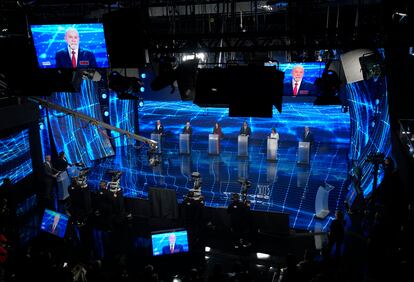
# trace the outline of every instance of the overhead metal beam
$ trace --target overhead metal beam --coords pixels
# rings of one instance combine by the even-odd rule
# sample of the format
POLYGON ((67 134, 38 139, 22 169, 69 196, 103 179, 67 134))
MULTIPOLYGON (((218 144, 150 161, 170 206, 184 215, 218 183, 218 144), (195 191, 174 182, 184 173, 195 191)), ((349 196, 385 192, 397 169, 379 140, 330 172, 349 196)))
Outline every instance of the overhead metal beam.
POLYGON ((28 98, 28 99, 41 105, 45 107, 53 109, 57 111, 65 113, 74 117, 74 118, 78 118, 84 120, 93 125, 105 128, 106 129, 117 132, 128 137, 147 144, 151 146, 157 146, 157 141, 138 135, 111 125, 103 122, 91 117, 86 115, 69 109, 53 103, 41 98, 32 96, 28 98))

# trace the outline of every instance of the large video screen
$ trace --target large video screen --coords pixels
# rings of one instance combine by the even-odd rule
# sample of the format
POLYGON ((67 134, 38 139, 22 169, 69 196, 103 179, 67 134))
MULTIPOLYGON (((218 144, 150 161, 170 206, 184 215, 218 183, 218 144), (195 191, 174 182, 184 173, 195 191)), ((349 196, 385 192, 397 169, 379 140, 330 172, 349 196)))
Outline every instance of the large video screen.
POLYGON ((69 217, 61 213, 46 209, 45 210, 42 220, 40 229, 44 231, 62 238, 65 236, 66 231, 68 223, 69 217))
POLYGON ((104 68, 108 67, 108 60, 106 44, 103 27, 103 23, 91 23, 87 24, 73 24, 51 25, 32 25, 30 26, 36 52, 37 56, 38 64, 40 68, 66 68, 70 69, 81 68, 104 68))
MULTIPOLYGON (((284 89, 283 96, 318 96, 317 89, 314 83, 315 83, 316 79, 321 77, 323 73, 325 66, 325 62, 307 62, 303 63, 287 63, 279 64, 279 70, 285 72, 284 83, 284 89)), ((277 63, 265 63, 266 66, 277 66, 277 63)))
POLYGON ((13 184, 15 183, 32 173, 32 162, 30 153, 29 134, 29 129, 25 129, 20 132, 8 136, 0 139, 0 185, 5 178, 9 178, 13 184))
POLYGON ((151 234, 152 240, 152 246, 153 256, 166 255, 172 254, 185 253, 189 251, 188 238, 186 230, 175 231, 167 230, 168 231, 159 232, 151 234))

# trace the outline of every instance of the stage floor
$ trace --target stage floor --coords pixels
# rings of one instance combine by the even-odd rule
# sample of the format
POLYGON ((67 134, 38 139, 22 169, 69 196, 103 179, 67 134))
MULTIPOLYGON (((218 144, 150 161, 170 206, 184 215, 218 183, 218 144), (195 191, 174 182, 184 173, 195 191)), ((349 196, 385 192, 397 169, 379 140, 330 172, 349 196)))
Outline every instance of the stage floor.
POLYGON ((305 166, 297 164, 297 142, 279 142, 278 162, 270 162, 266 160, 266 139, 252 139, 249 145, 249 156, 244 158, 237 157, 237 138, 226 138, 221 144, 221 154, 217 156, 208 155, 206 138, 200 138, 194 137, 192 141, 192 151, 190 155, 180 155, 178 151, 178 143, 175 136, 170 136, 164 139, 160 165, 150 166, 148 161, 147 148, 134 146, 117 147, 116 156, 96 161, 88 177, 88 182, 92 189, 96 189, 101 179, 109 180, 107 170, 122 170, 121 183, 125 197, 147 198, 149 187, 159 187, 176 190, 177 199, 179 203, 193 186, 191 172, 200 172, 202 179, 202 193, 205 198, 205 205, 213 207, 225 207, 231 202, 231 193, 239 193, 241 189, 240 178, 245 178, 251 181, 251 186, 248 190, 248 198, 251 202, 252 209, 264 211, 283 212, 290 214, 290 227, 296 229, 318 231, 327 231, 330 222, 336 209, 342 209, 346 193, 347 163, 348 145, 327 143, 315 143, 311 153, 311 161, 309 165, 305 166), (322 219, 315 217, 317 206, 329 211, 329 215, 322 219))

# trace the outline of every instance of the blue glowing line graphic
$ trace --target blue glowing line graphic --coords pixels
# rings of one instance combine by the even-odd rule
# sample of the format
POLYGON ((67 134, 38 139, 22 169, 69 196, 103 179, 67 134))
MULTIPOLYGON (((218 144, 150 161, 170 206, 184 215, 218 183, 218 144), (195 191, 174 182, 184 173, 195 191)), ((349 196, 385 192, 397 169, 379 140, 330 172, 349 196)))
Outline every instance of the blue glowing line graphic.
POLYGON ((9 178, 14 183, 15 183, 32 173, 33 169, 32 166, 32 162, 30 153, 29 134, 29 129, 25 129, 18 133, 13 134, 5 138, 0 139, 0 183, 2 183, 4 178, 9 178))

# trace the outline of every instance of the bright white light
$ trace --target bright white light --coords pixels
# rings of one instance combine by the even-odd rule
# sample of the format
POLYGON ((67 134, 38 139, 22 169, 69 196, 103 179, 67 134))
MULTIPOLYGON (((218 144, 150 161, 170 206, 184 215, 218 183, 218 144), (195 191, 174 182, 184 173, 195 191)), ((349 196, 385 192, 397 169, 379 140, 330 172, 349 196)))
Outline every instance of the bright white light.
POLYGON ((211 248, 207 246, 205 248, 205 252, 210 252, 211 248))
POLYGON ((256 264, 256 267, 261 268, 265 267, 263 266, 265 265, 256 264))
POLYGON ((194 54, 192 55, 183 55, 183 61, 186 61, 195 59, 195 55, 194 54))
POLYGON ((101 95, 102 99, 106 99, 107 98, 107 94, 105 93, 104 93, 101 95))
POLYGON ((104 116, 107 117, 109 116, 109 112, 108 111, 104 111, 104 116))
POLYGON ((202 52, 199 53, 193 54, 191 54, 183 55, 182 60, 184 61, 193 60, 197 58, 198 59, 202 61, 205 61, 206 59, 206 54, 202 52))
POLYGON ((197 53, 196 56, 196 58, 200 59, 201 61, 205 61, 206 55, 205 53, 197 53))
POLYGON ((209 256, 205 256, 205 260, 209 260, 211 258, 209 256))
POLYGON ((177 278, 175 278, 174 277, 173 282, 181 282, 181 279, 177 278))
POLYGON ((258 259, 269 259, 270 257, 270 255, 269 254, 261 253, 256 253, 258 259))

